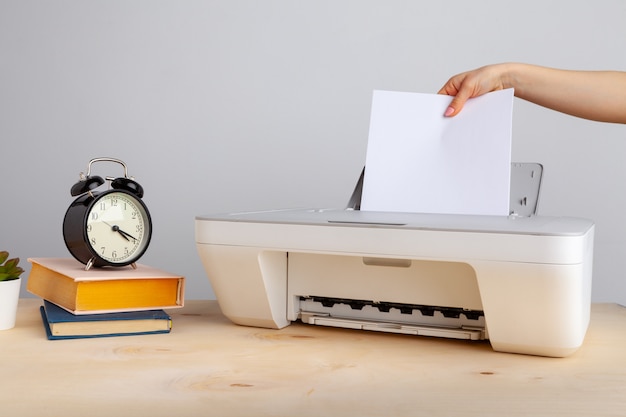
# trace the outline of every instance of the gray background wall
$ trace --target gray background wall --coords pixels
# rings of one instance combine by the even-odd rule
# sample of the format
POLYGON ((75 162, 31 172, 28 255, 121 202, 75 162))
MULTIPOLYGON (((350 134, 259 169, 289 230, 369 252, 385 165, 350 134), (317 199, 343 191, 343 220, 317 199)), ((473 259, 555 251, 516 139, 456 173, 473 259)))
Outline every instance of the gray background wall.
MULTIPOLYGON (((61 236, 61 221, 71 200, 69 190, 92 157, 111 156, 125 160, 131 174, 144 186, 155 225, 152 245, 142 261, 187 276, 187 299, 215 298, 194 248, 194 216, 214 212, 295 207, 341 207, 346 203, 365 159, 372 89, 435 93, 452 74, 493 62, 520 61, 574 69, 626 69, 626 3, 621 0, 444 1, 440 2, 387 0, 249 1, 71 1, 0 0, 0 120, 1 160, 0 247, 21 258, 69 256, 61 236)), ((588 217, 597 222, 593 300, 626 303, 626 187, 626 127, 572 118, 517 100, 514 106, 513 161, 541 162, 546 167, 540 214, 588 217)), ((104 165, 100 175, 120 175, 116 165, 104 165)))

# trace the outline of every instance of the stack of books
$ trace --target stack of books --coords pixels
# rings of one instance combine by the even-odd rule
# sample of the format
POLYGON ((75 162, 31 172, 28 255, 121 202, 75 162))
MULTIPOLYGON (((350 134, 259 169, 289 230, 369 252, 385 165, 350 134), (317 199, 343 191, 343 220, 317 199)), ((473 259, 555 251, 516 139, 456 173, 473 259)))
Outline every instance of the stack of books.
POLYGON ((63 339, 165 333, 171 332, 172 319, 163 309, 178 308, 184 306, 184 277, 140 264, 134 270, 131 266, 120 268, 92 268, 86 272, 84 264, 70 258, 29 258, 32 265, 27 282, 27 291, 44 299, 40 309, 47 336, 50 340, 63 339))

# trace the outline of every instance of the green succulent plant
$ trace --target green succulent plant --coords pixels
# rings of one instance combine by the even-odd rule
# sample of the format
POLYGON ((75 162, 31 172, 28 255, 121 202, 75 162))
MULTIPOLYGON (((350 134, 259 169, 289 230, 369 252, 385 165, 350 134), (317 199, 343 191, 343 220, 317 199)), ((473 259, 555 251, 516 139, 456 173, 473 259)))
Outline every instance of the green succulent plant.
POLYGON ((15 258, 9 259, 9 252, 5 251, 0 251, 0 281, 6 281, 15 280, 19 278, 24 271, 21 267, 18 266, 19 262, 19 258, 15 258))

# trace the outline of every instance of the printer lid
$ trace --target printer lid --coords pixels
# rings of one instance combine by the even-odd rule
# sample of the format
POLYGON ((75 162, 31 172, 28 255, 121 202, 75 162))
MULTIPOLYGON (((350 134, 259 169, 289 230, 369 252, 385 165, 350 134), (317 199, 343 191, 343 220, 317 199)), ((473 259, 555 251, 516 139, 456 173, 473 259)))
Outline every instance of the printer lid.
POLYGON ((520 217, 515 216, 471 215, 364 211, 348 209, 285 209, 277 210, 216 214, 211 215, 197 216, 196 220, 253 223, 268 223, 344 227, 395 228, 414 230, 421 230, 461 232, 564 236, 581 236, 594 226, 593 222, 587 219, 569 217, 543 216, 520 217))

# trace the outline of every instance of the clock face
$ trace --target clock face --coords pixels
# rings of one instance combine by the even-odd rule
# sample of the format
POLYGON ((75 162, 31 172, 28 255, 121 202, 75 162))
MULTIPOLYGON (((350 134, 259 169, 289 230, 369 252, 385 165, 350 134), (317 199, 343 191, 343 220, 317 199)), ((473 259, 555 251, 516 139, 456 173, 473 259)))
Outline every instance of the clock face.
POLYGON ((146 251, 151 235, 151 223, 149 215, 142 202, 129 193, 118 191, 102 193, 94 202, 86 214, 86 233, 87 241, 94 253, 107 262, 114 264, 128 264, 139 258, 146 251))

